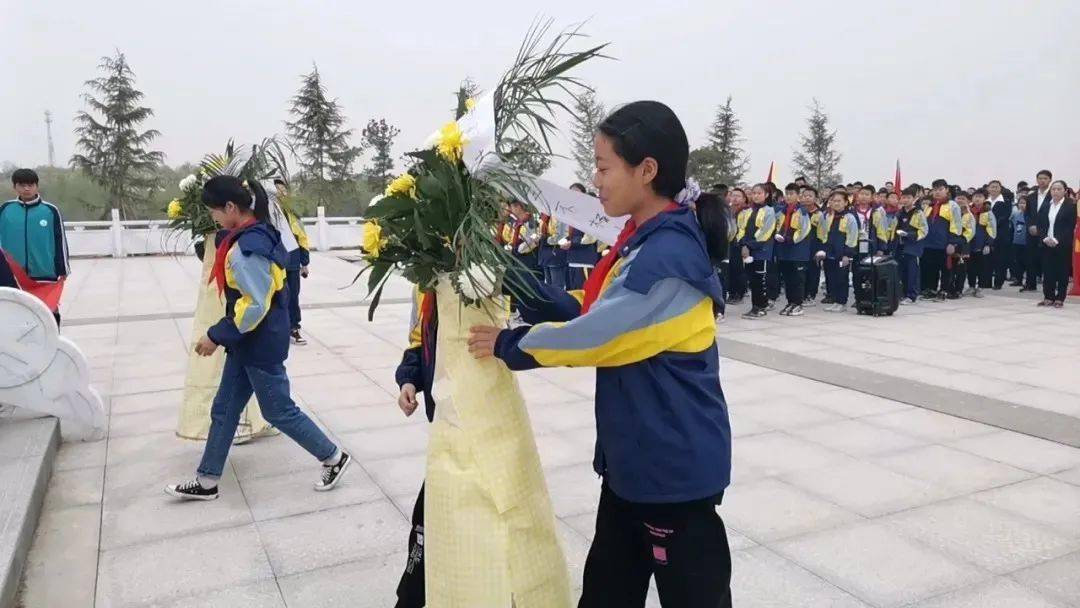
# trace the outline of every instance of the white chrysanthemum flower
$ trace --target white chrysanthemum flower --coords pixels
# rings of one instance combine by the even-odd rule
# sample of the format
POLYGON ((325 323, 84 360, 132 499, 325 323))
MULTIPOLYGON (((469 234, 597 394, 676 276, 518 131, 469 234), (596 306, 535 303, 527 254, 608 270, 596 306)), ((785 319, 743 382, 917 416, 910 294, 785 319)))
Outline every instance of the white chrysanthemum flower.
POLYGON ((489 267, 484 265, 472 264, 462 272, 458 282, 462 296, 468 300, 475 301, 490 298, 497 295, 496 287, 498 282, 497 272, 489 267))
POLYGON ((180 190, 184 192, 190 191, 192 189, 197 186, 198 178, 194 175, 189 175, 180 181, 179 186, 180 190))

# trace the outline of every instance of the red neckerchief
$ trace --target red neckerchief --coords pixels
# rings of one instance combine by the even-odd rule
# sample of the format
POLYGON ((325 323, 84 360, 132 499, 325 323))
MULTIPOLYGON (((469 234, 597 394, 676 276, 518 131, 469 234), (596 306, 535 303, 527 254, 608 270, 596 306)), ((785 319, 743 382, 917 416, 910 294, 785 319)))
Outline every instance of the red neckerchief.
POLYGON ((932 221, 940 216, 940 209, 942 205, 946 204, 947 201, 941 201, 933 200, 931 207, 931 211, 929 215, 929 220, 932 221))
POLYGON ((781 227, 781 232, 787 231, 791 229, 791 218, 796 208, 796 206, 788 204, 786 209, 784 218, 783 223, 781 227))
POLYGON ((431 292, 423 292, 421 295, 420 316, 421 346, 423 362, 427 365, 431 365, 434 360, 434 344, 431 337, 431 333, 434 328, 435 319, 436 295, 433 291, 431 292))
POLYGON ((512 229, 511 245, 515 252, 520 241, 521 232, 520 228, 524 225, 524 222, 520 220, 515 220, 512 229))
POLYGON ((985 212, 985 206, 980 207, 977 211, 973 206, 969 208, 976 221, 978 221, 981 214, 985 212))
POLYGON ((548 236, 548 232, 550 220, 550 216, 545 214, 541 214, 541 222, 539 234, 545 240, 548 236))
POLYGON ((246 229, 256 223, 256 219, 252 218, 239 226, 228 232, 221 242, 217 244, 214 264, 209 278, 208 283, 216 282, 218 287, 219 295, 223 293, 226 285, 225 263, 228 253, 236 238, 246 229))
MULTIPOLYGON (((589 275, 584 286, 584 295, 580 314, 585 315, 599 297, 602 288, 614 264, 619 257, 619 253, 637 231, 638 225, 631 219, 626 222, 615 243, 610 249, 607 255, 600 259, 593 270, 589 275)), ((678 203, 670 202, 661 213, 675 210, 679 208, 678 203)))

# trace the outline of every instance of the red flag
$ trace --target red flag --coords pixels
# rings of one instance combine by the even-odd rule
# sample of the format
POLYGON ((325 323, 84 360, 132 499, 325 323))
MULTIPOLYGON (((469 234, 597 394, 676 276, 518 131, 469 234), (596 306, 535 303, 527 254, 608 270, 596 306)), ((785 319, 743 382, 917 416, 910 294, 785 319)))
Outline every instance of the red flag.
POLYGON ((898 196, 902 193, 901 178, 901 172, 899 160, 898 158, 896 164, 896 169, 894 181, 894 191, 898 196))
POLYGON ((774 161, 771 161, 767 177, 766 178, 765 183, 773 183, 774 177, 774 161))
POLYGON ((61 277, 56 281, 38 281, 30 278, 24 269, 11 258, 10 254, 4 251, 4 255, 21 290, 28 292, 39 299, 53 312, 58 310, 60 298, 62 294, 65 277, 61 277))

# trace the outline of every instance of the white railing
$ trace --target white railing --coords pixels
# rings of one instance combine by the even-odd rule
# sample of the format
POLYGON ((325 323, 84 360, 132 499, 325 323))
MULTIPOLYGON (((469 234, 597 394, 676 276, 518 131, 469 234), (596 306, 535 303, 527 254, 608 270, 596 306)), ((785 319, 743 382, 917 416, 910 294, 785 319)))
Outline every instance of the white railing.
MULTIPOLYGON (((167 220, 148 220, 120 221, 118 210, 112 210, 112 221, 65 222, 69 253, 72 257, 121 257, 137 255, 180 255, 193 253, 193 241, 188 233, 176 233, 169 230, 167 220)), ((361 238, 362 217, 326 217, 324 208, 319 206, 316 217, 301 218, 313 249, 320 250, 358 248, 361 238)))

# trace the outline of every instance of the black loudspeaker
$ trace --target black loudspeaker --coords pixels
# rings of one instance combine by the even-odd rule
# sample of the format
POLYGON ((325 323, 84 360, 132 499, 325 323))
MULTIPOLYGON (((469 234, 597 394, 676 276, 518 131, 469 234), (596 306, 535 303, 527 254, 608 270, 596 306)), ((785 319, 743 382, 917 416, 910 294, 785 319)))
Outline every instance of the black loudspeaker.
POLYGON ((899 306, 900 292, 899 270, 897 262, 891 256, 871 257, 867 256, 856 264, 854 271, 854 290, 856 313, 877 316, 889 316, 895 313, 899 306))

